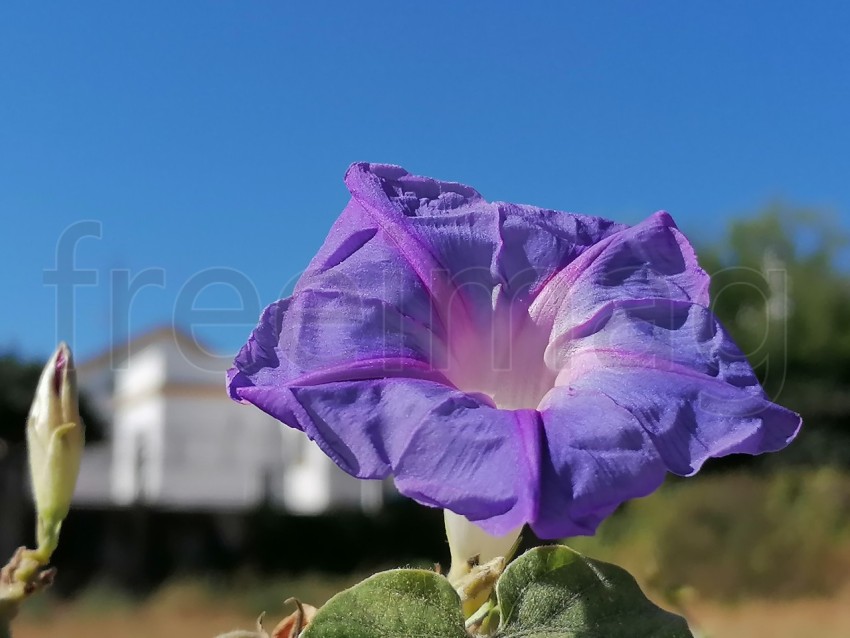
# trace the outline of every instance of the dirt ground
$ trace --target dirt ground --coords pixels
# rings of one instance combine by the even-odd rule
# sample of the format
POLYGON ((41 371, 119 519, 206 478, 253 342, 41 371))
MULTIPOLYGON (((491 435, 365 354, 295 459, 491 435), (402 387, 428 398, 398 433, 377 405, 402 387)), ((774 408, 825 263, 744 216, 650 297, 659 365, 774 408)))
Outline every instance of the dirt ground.
MULTIPOLYGON (((96 614, 82 613, 72 607, 54 610, 47 618, 23 617, 15 626, 14 638, 148 638, 152 636, 187 638, 211 638, 232 629, 253 627, 255 621, 250 616, 208 606, 163 604, 159 602, 130 610, 114 610, 96 614)), ((688 614, 696 635, 702 638, 848 638, 850 634, 850 588, 835 598, 786 601, 752 601, 735 606, 702 603, 693 605, 688 614)), ((270 615, 267 624, 270 628, 279 618, 270 615)))
POLYGON ((688 616, 693 629, 699 630, 706 638, 850 638, 850 589, 840 595, 829 599, 804 599, 788 601, 750 601, 733 607, 707 604, 694 605, 688 616))

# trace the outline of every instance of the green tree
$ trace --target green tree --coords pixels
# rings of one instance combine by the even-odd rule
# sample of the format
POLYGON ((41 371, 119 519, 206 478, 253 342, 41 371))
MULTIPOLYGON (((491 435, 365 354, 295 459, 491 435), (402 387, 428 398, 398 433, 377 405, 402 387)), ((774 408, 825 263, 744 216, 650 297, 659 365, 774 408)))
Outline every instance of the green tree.
MULTIPOLYGON (((0 445, 17 445, 24 440, 26 421, 37 383, 42 370, 43 363, 25 361, 12 354, 7 353, 0 355, 0 445)), ((87 428, 86 435, 88 441, 96 441, 102 437, 103 427, 100 421, 92 411, 86 401, 85 397, 81 397, 80 411, 87 428)))
POLYGON ((773 205, 754 218, 735 220, 719 244, 704 247, 700 254, 702 264, 712 276, 713 308, 756 369, 767 391, 775 400, 803 414, 805 425, 799 441, 777 458, 820 462, 835 461, 850 465, 850 349, 850 278, 841 264, 843 250, 848 246, 848 235, 835 219, 822 212, 773 205))

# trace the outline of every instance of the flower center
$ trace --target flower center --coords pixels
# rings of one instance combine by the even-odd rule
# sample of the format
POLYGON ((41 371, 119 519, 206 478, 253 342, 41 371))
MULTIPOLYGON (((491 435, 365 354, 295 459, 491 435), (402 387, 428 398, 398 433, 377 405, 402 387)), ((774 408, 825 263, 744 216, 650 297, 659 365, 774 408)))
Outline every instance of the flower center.
POLYGON ((465 392, 484 395, 499 409, 536 409, 542 399, 555 385, 557 373, 545 364, 544 355, 549 339, 550 329, 533 324, 526 308, 515 305, 507 308, 496 308, 487 321, 463 322, 455 314, 449 332, 449 348, 451 352, 446 376, 459 389, 465 392))

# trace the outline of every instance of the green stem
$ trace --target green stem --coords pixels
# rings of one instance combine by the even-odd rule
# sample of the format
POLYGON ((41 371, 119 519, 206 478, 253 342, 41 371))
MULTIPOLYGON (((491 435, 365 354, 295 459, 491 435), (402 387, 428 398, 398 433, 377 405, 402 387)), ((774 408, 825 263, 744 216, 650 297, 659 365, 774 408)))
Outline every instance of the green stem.
POLYGON ((15 617, 22 603, 28 598, 38 593, 51 584, 56 570, 45 569, 46 562, 38 552, 20 547, 7 565, 0 570, 0 638, 11 638, 11 622, 15 617))

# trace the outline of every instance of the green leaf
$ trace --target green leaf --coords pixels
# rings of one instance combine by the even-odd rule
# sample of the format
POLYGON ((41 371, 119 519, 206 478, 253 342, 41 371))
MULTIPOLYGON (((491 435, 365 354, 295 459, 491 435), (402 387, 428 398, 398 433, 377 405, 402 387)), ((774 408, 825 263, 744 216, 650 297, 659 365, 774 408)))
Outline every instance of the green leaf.
POLYGON ((587 558, 565 546, 547 546, 531 550, 510 564, 498 582, 496 588, 502 619, 496 636, 505 638, 693 638, 684 619, 661 609, 647 599, 632 576, 617 566, 587 558))
POLYGON ((406 569, 379 573, 335 596, 320 609, 312 622, 301 636, 308 638, 467 638, 459 596, 444 577, 430 571, 406 569))

